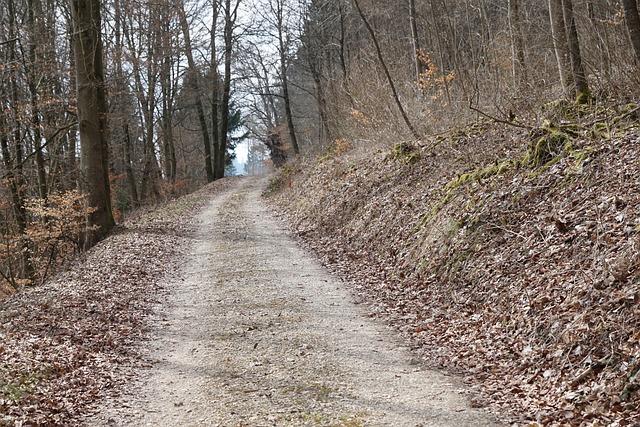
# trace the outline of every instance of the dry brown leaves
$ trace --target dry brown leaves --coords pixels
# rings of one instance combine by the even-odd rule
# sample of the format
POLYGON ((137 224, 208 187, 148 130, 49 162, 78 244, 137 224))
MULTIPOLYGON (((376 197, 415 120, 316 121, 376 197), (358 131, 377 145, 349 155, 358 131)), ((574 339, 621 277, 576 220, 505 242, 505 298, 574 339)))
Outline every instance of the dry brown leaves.
POLYGON ((0 425, 74 425, 81 416, 91 412, 103 397, 118 394, 122 385, 131 377, 134 368, 144 363, 138 350, 147 333, 146 318, 170 290, 162 288, 162 279, 178 270, 181 252, 186 247, 195 212, 211 195, 231 185, 232 180, 223 180, 189 196, 176 200, 154 210, 134 217, 112 235, 85 254, 66 272, 44 285, 13 296, 0 304, 0 425))
POLYGON ((334 158, 303 169, 293 176, 292 185, 276 197, 276 202, 294 223, 294 228, 327 263, 352 282, 360 295, 371 304, 372 315, 384 317, 415 345, 426 361, 466 374, 478 393, 474 402, 491 405, 501 416, 519 425, 619 426, 640 423, 640 206, 640 128, 636 126, 611 138, 593 138, 587 130, 571 140, 573 147, 546 169, 514 168, 493 177, 467 183, 448 194, 442 188, 456 176, 501 159, 519 157, 529 141, 527 135, 496 125, 486 125, 474 127, 438 153, 423 153, 421 161, 412 166, 396 162, 384 153, 374 158, 334 158))

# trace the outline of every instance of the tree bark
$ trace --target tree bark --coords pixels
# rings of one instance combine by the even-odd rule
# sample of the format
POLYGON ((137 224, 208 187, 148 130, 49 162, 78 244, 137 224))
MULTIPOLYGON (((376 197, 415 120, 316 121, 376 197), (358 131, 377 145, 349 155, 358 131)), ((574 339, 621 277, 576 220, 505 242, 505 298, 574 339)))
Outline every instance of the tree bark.
POLYGON ((95 210, 87 218, 88 228, 84 247, 90 247, 103 237, 114 224, 111 202, 108 172, 107 114, 104 80, 100 6, 99 0, 70 0, 73 25, 76 72, 79 133, 81 146, 81 161, 82 183, 87 196, 89 206, 95 210))
POLYGON ((548 0, 551 27, 554 49, 556 57, 559 75, 564 94, 567 96, 573 91, 574 83, 569 56, 569 50, 566 33, 563 11, 562 0, 548 0))
POLYGON ((508 4, 509 12, 509 24, 511 32, 513 78, 517 86, 528 80, 522 31, 519 8, 519 0, 509 0, 508 4))
POLYGON ((572 0, 562 0, 563 9, 563 13, 570 56, 571 64, 571 69, 575 85, 576 99, 576 103, 581 104, 587 103, 591 97, 589 86, 584 69, 575 19, 573 9, 573 5, 572 0))
POLYGON ((212 156, 211 141, 210 139, 204 107, 200 93, 199 73, 197 69, 193 55, 193 50, 190 35, 189 27, 184 8, 184 3, 180 1, 180 6, 178 12, 180 22, 184 37, 185 47, 185 55, 186 53, 191 79, 191 83, 193 87, 198 118, 202 135, 205 158, 205 169, 207 177, 207 182, 211 182, 216 178, 213 164, 217 161, 212 156))
POLYGON ((640 17, 636 0, 622 0, 625 16, 625 20, 635 55, 636 62, 640 64, 640 17))

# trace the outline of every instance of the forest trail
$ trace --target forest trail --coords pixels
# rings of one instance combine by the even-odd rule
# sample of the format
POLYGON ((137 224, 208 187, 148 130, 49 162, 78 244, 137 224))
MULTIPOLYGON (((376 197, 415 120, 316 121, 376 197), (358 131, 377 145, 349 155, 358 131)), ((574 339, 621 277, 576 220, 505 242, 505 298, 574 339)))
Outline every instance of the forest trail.
POLYGON ((154 365, 140 373, 140 380, 118 401, 109 403, 88 425, 121 426, 495 426, 491 417, 481 410, 470 408, 455 378, 422 368, 387 328, 367 317, 363 307, 353 303, 347 289, 298 246, 260 200, 266 178, 245 178, 227 191, 215 197, 197 218, 198 230, 179 277, 166 285, 171 294, 154 321, 152 340, 144 345, 154 365))

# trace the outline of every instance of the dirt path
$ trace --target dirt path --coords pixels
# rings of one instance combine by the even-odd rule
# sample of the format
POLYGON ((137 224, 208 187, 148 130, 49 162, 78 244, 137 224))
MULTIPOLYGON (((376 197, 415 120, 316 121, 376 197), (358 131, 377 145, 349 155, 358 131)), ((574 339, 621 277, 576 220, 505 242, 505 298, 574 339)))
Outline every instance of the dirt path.
POLYGON ((348 291, 304 252, 272 217, 259 198, 265 180, 244 179, 236 187, 214 199, 198 218, 200 230, 186 259, 182 278, 168 284, 173 296, 157 317, 155 337, 149 344, 149 357, 156 362, 124 398, 112 404, 88 424, 115 426, 493 426, 490 416, 468 406, 453 378, 421 368, 383 326, 368 319, 360 307, 352 303, 348 291))

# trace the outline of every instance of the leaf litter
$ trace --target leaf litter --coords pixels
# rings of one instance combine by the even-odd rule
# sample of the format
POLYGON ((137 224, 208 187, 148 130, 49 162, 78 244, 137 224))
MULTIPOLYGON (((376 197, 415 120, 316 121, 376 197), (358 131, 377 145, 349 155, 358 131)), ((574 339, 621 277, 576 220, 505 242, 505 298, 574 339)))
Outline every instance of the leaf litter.
POLYGON ((148 338, 148 316, 167 295, 168 290, 161 288, 162 279, 177 271, 180 251, 186 246, 194 215, 210 196, 226 189, 234 180, 223 180, 194 193, 151 210, 133 215, 107 238, 83 255, 66 271, 44 285, 12 296, 0 303, 0 426, 73 425, 96 409, 101 400, 121 393, 121 386, 130 380, 136 369, 146 363, 140 352, 140 344, 148 338))
MULTIPOLYGON (((518 425, 626 426, 640 424, 640 156, 640 128, 634 115, 606 136, 584 125, 571 134, 570 142, 540 168, 512 161, 524 157, 534 135, 499 124, 480 122, 452 134, 435 150, 420 149, 419 162, 401 162, 386 150, 330 156, 285 169, 273 183, 273 204, 284 213, 299 236, 333 269, 350 281, 363 300, 369 303, 371 315, 388 320, 412 345, 424 362, 463 374, 478 393, 474 400, 479 407, 488 405, 504 419, 518 425)), ((597 122, 600 118, 586 114, 579 123, 597 122)))

